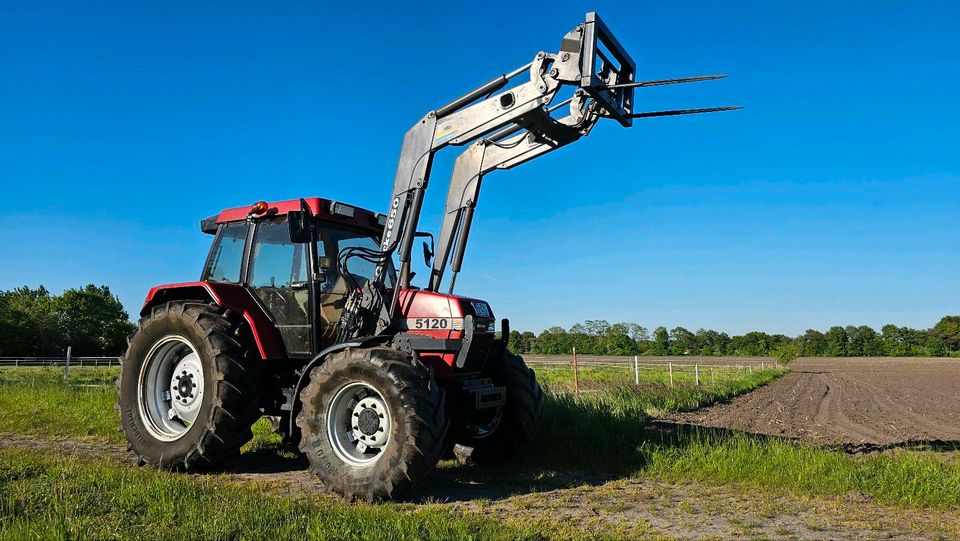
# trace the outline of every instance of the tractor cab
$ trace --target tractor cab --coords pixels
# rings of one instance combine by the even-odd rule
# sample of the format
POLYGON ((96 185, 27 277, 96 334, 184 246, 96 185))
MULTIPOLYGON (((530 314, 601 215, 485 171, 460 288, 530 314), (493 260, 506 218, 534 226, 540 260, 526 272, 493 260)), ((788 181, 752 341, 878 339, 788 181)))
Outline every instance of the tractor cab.
POLYGON ((228 209, 203 221, 200 228, 215 236, 200 281, 241 286, 248 290, 278 330, 288 357, 308 357, 336 342, 336 328, 352 284, 362 285, 371 280, 376 266, 360 261, 352 263, 346 276, 337 266, 338 255, 345 250, 355 248, 376 250, 382 230, 380 215, 342 203, 316 198, 302 200, 314 220, 315 239, 297 243, 292 239, 288 212, 302 212, 301 200, 283 201, 274 203, 258 202, 251 206, 228 209))
MULTIPOLYGON (((276 341, 282 344, 283 353, 263 356, 291 359, 310 358, 341 342, 345 309, 353 292, 367 289, 377 273, 377 261, 357 255, 378 250, 383 221, 381 215, 342 203, 316 198, 271 203, 257 202, 251 206, 228 209, 203 221, 200 228, 215 237, 199 282, 214 289, 235 291, 238 298, 247 298, 270 323, 257 328, 257 334, 278 334, 276 341)), ((418 352, 420 359, 432 367, 439 378, 447 379, 456 375, 479 373, 494 345, 496 323, 491 307, 482 300, 410 288, 396 289, 393 265, 389 261, 383 278, 385 294, 396 298, 394 310, 381 316, 390 319, 387 332, 381 335, 418 352), (461 340, 468 335, 470 339, 465 345, 461 340)))

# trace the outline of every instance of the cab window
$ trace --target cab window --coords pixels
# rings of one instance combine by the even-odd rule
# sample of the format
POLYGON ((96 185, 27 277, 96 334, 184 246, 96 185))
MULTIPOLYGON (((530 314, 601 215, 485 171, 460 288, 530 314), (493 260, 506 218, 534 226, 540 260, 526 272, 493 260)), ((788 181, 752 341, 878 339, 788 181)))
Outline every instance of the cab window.
POLYGON ((203 274, 203 280, 232 283, 239 283, 242 259, 247 231, 246 222, 227 223, 221 226, 203 274))

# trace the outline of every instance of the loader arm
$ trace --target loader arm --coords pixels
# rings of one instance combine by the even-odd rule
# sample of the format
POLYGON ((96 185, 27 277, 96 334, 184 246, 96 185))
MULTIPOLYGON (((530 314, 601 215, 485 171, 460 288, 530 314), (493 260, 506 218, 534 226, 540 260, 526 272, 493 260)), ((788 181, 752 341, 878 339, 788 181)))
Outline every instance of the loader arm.
POLYGON ((461 146, 509 125, 526 126, 542 121, 548 106, 562 86, 568 85, 586 92, 605 107, 604 115, 616 118, 623 126, 630 126, 632 109, 635 64, 597 15, 590 12, 584 21, 566 34, 557 53, 538 52, 530 63, 498 77, 444 106, 429 112, 409 129, 405 135, 378 254, 363 254, 377 264, 373 278, 364 291, 353 291, 340 318, 339 340, 380 333, 389 327, 399 291, 410 287, 410 256, 435 153, 448 146, 461 146), (393 299, 386 301, 384 287, 389 261, 395 252, 400 263, 393 299), (528 73, 529 80, 502 91, 508 84, 523 73, 528 73))
POLYGON ((456 159, 446 201, 446 206, 434 256, 428 291, 439 291, 445 268, 452 254, 453 259, 450 263, 452 274, 450 288, 451 295, 457 275, 461 267, 476 205, 484 176, 494 170, 512 168, 576 141, 588 134, 600 117, 595 102, 588 102, 585 92, 578 90, 572 98, 536 117, 534 122, 530 119, 474 143, 456 159), (569 103, 571 113, 557 120, 548 114, 569 103))

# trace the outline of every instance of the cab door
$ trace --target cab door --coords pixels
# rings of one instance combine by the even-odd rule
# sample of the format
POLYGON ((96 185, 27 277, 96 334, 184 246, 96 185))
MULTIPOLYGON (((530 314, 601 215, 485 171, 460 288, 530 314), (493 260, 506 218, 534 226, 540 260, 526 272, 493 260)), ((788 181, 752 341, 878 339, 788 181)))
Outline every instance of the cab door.
POLYGON ((304 357, 312 355, 313 347, 311 317, 310 272, 308 264, 308 245, 291 242, 286 217, 278 217, 257 222, 249 257, 247 284, 273 320, 279 331, 289 356, 294 357, 304 357))

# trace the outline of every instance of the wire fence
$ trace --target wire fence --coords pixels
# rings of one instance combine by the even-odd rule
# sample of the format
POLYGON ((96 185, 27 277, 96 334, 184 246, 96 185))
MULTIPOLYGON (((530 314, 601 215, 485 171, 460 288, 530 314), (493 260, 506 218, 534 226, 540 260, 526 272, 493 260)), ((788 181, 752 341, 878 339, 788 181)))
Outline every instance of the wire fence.
POLYGON ((655 357, 578 355, 574 353, 570 355, 528 355, 524 357, 527 364, 537 371, 539 379, 552 389, 567 389, 575 393, 600 391, 617 385, 630 384, 662 384, 670 387, 712 385, 738 380, 751 375, 755 372, 780 368, 775 359, 764 357, 655 357))
MULTIPOLYGON (((528 355, 524 357, 526 363, 537 371, 540 381, 554 389, 568 389, 576 393, 598 391, 622 384, 664 384, 672 387, 684 385, 711 385, 740 379, 757 371, 781 368, 775 359, 766 357, 653 357, 578 355, 574 353, 570 355, 528 355)), ((74 357, 69 355, 60 357, 0 357, 0 367, 63 367, 65 379, 71 367, 107 367, 120 365, 119 357, 74 357)))
POLYGON ((63 366, 120 366, 120 361, 118 357, 65 357, 0 357, 0 367, 22 367, 63 366))

